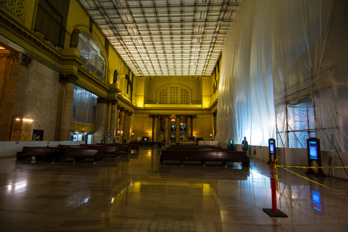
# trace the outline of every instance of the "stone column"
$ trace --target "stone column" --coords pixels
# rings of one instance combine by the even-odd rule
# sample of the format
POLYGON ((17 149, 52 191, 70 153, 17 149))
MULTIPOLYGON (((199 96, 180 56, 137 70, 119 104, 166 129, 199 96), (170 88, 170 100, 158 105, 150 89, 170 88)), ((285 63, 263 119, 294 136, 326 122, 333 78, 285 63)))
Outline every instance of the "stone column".
POLYGON ((169 123, 169 118, 170 117, 166 116, 165 121, 165 135, 166 145, 169 144, 169 130, 170 132, 169 123))
POLYGON ((96 117, 94 138, 94 142, 97 143, 104 143, 105 137, 106 133, 107 135, 108 119, 108 107, 107 100, 104 98, 98 98, 97 100, 96 113, 96 117))
POLYGON ((212 117, 213 115, 212 121, 213 119, 212 131, 213 129, 213 139, 215 139, 216 135, 216 116, 217 112, 213 113, 212 117))
POLYGON ((192 115, 191 118, 191 135, 197 137, 198 135, 197 134, 195 135, 194 133, 195 119, 192 115))
POLYGON ((180 141, 180 118, 178 115, 176 118, 176 143, 179 143, 180 141))
POLYGON ((192 116, 188 116, 187 119, 187 136, 192 136, 192 126, 191 128, 192 122, 192 116))
POLYGON ((109 133, 111 134, 112 140, 114 142, 115 137, 117 134, 117 104, 117 100, 112 100, 111 103, 111 114, 110 125, 110 129, 109 133))
POLYGON ((158 116, 155 115, 154 118, 154 125, 153 129, 154 127, 153 134, 153 140, 154 142, 158 142, 159 125, 159 123, 158 116))
POLYGON ((123 136, 127 143, 129 143, 130 139, 130 131, 132 116, 132 112, 126 111, 125 110, 124 123, 123 136))
POLYGON ((125 112, 122 108, 120 111, 119 118, 120 118, 119 127, 118 129, 120 138, 120 143, 123 144, 123 140, 124 136, 123 137, 124 131, 125 116, 125 112))
POLYGON ((2 56, 0 60, 0 129, 0 141, 8 141, 11 137, 12 122, 13 116, 19 116, 17 115, 13 115, 16 95, 17 83, 20 74, 25 77, 29 77, 29 71, 24 73, 19 71, 20 68, 23 72, 25 68, 21 68, 19 64, 20 53, 7 50, 2 50, 2 56))
POLYGON ((62 115, 60 133, 60 140, 63 141, 69 141, 70 139, 70 134, 73 115, 73 102, 74 84, 78 79, 77 75, 72 74, 68 74, 64 76, 62 74, 60 77, 60 81, 61 83, 65 83, 65 91, 64 102, 62 111, 62 115))

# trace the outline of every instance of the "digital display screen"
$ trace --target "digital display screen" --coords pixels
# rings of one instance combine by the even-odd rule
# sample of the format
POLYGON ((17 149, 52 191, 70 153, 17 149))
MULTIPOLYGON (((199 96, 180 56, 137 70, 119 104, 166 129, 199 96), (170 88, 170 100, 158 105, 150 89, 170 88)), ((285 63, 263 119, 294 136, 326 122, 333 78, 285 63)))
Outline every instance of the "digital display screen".
POLYGON ((270 154, 274 154, 274 149, 275 151, 274 146, 274 142, 275 141, 271 140, 269 142, 269 152, 270 154))
POLYGON ((233 140, 231 138, 229 141, 229 144, 233 144, 233 140))
POLYGON ((318 158, 317 143, 317 141, 309 141, 309 155, 310 159, 317 160, 318 158))
POLYGON ((313 208, 318 211, 321 211, 321 204, 320 193, 316 191, 312 190, 312 196, 313 208))

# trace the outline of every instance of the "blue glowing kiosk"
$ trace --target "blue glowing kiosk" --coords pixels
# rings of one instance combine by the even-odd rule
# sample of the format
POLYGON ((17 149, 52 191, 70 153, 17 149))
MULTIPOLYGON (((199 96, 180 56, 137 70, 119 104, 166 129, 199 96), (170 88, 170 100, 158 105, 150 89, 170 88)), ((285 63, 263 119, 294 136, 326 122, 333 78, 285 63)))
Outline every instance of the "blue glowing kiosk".
POLYGON ((235 150, 234 149, 233 139, 230 139, 228 144, 227 148, 231 150, 235 150))
MULTIPOLYGON (((318 167, 322 166, 321 160, 320 141, 319 139, 315 138, 311 138, 307 139, 307 148, 308 162, 308 166, 312 166, 312 161, 316 161, 318 167)), ((325 176, 325 175, 322 170, 322 168, 318 168, 317 172, 315 173, 313 169, 309 167, 306 173, 307 174, 316 174, 317 177, 318 176, 325 176)))
POLYGON ((276 152, 275 139, 271 138, 268 140, 269 154, 269 162, 268 160, 267 164, 270 164, 271 161, 275 162, 277 157, 276 154, 276 152), (273 160, 272 158, 273 156, 273 160))

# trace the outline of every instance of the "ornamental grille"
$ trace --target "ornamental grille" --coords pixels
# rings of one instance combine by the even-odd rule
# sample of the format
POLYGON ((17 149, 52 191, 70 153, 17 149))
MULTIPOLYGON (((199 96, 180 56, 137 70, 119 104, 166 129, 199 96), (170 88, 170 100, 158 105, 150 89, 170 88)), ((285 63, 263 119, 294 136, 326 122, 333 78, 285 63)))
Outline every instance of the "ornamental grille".
POLYGON ((0 3, 1 4, 5 5, 5 7, 15 14, 20 17, 23 17, 23 12, 25 1, 26 0, 1 0, 0 3))
POLYGON ((178 87, 170 87, 170 104, 177 104, 178 102, 178 87))
POLYGON ((168 88, 161 90, 160 93, 160 98, 159 103, 162 104, 167 104, 168 100, 168 88))
POLYGON ((189 102, 188 97, 189 99, 189 96, 188 91, 183 88, 180 88, 180 92, 181 96, 180 101, 181 104, 188 104, 189 102))

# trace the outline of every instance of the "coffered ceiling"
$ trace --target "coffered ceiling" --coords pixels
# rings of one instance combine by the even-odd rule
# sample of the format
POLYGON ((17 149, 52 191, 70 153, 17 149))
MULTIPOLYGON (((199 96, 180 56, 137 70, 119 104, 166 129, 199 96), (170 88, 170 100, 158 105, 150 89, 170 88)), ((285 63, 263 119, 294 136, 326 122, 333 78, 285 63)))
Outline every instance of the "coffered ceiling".
POLYGON ((220 56, 223 42, 239 4, 240 0, 79 0, 81 5, 106 36, 111 44, 136 76, 210 76, 220 56))

